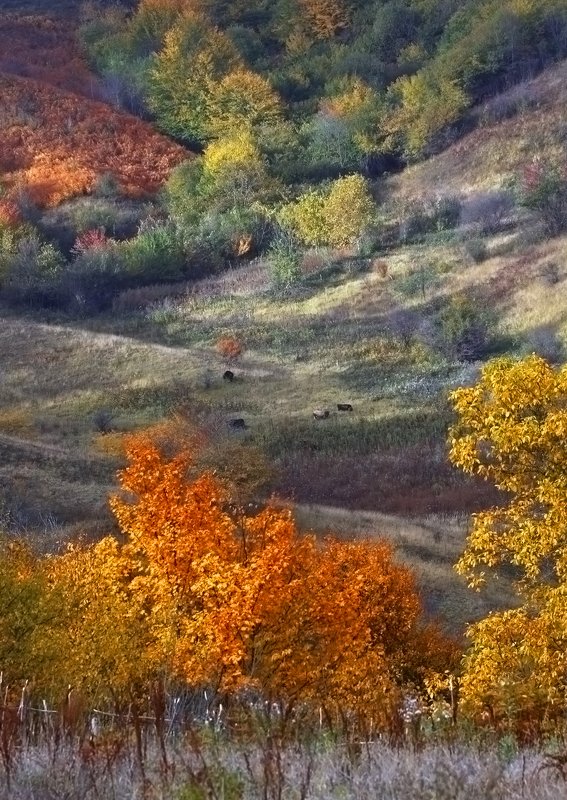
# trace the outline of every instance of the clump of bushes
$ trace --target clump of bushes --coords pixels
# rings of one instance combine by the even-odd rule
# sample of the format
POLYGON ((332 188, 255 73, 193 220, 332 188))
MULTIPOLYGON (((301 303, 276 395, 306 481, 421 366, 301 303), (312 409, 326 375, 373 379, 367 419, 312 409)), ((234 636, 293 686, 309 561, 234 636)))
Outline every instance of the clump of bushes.
POLYGON ((341 247, 353 245, 362 235, 373 219, 376 210, 366 179, 360 175, 349 175, 333 182, 325 189, 311 190, 301 195, 293 202, 283 206, 278 215, 278 220, 283 227, 291 231, 299 240, 308 245, 328 245, 341 247))
POLYGON ((459 222, 461 214, 462 203, 459 197, 452 195, 438 195, 433 197, 416 199, 407 204, 399 213, 401 220, 399 231, 400 242, 406 243, 418 241, 428 234, 453 229, 459 222))
POLYGON ((487 259, 488 255, 488 248, 486 243, 481 237, 472 237, 474 238, 467 239, 464 244, 464 249, 467 256, 475 263, 481 263, 487 259))
POLYGON ((476 361, 486 356, 494 348, 495 334, 495 320, 478 298, 465 294, 454 296, 441 310, 437 319, 437 343, 446 356, 461 361, 476 361))
POLYGON ((519 201, 523 206, 536 211, 540 215, 547 233, 551 236, 555 236, 567 229, 567 169, 565 164, 553 163, 547 163, 536 157, 523 170, 516 180, 515 185, 519 201))
POLYGON ((274 287, 280 289, 287 289, 300 280, 301 274, 302 257, 300 248, 292 235, 283 228, 276 236, 267 254, 269 273, 274 287))
POLYGON ((460 219, 460 226, 476 231, 479 235, 496 233, 500 230, 514 209, 514 196, 509 190, 503 189, 490 192, 479 192, 472 195, 462 204, 460 219))

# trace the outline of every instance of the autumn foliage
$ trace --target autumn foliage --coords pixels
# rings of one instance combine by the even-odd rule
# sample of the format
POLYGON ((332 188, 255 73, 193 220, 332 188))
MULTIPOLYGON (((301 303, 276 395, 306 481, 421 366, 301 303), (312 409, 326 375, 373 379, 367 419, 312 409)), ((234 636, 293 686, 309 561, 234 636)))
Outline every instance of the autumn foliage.
POLYGON ((309 32, 317 39, 327 39, 331 38, 338 32, 347 27, 349 20, 348 10, 342 0, 298 0, 299 11, 307 23, 309 32))
POLYGON ((101 95, 98 79, 89 71, 76 46, 72 31, 60 22, 42 17, 17 17, 7 14, 0 19, 0 54, 10 53, 10 58, 0 58, 0 95, 2 99, 0 118, 0 178, 12 196, 23 192, 38 206, 54 206, 71 197, 90 192, 101 175, 112 174, 122 192, 135 197, 155 192, 163 184, 172 168, 188 157, 185 150, 154 131, 151 125, 127 114, 111 109, 107 104, 91 99, 101 95))
POLYGON ((237 360, 243 352, 243 343, 234 337, 228 336, 217 339, 216 346, 217 351, 226 361, 231 362, 237 360))
POLYGON ((110 172, 125 193, 136 196, 157 190, 167 177, 172 167, 188 157, 186 151, 153 131, 149 125, 131 116, 113 111, 105 104, 87 100, 30 80, 0 75, 0 87, 5 113, 0 122, 0 168, 3 179, 9 189, 24 189, 35 203, 44 206, 56 205, 65 199, 91 190, 98 176, 110 172), (21 110, 27 107, 34 110, 26 113, 21 110))
POLYGON ((485 367, 478 385, 453 392, 452 401, 459 418, 451 433, 451 460, 465 471, 493 482, 503 493, 501 505, 475 515, 466 550, 457 567, 473 587, 481 588, 490 577, 506 571, 516 576, 517 607, 492 614, 469 629, 472 646, 464 662, 463 695, 466 708, 478 712, 487 711, 494 722, 521 729, 528 723, 534 730, 561 717, 565 711, 567 663, 567 479, 565 441, 567 434, 567 367, 556 369, 539 356, 533 355, 519 362, 501 358, 485 367))
POLYGON ((28 78, 65 91, 91 98, 99 92, 99 80, 90 70, 78 48, 72 25, 66 20, 38 14, 28 15, 3 11, 0 17, 0 72, 28 78))
MULTIPOLYGON (((397 717, 402 685, 420 686, 429 671, 446 669, 455 653, 451 645, 421 622, 421 608, 412 572, 394 562, 390 546, 380 541, 372 543, 317 542, 313 536, 299 534, 289 511, 268 507, 250 516, 234 508, 213 474, 193 476, 190 456, 185 452, 167 460, 149 437, 139 435, 128 441, 129 464, 120 475, 122 492, 110 501, 123 538, 123 545, 111 536, 89 547, 72 546, 61 556, 35 560, 23 552, 9 573, 11 581, 32 582, 30 601, 52 613, 57 601, 63 609, 51 619, 52 635, 29 619, 30 635, 48 642, 36 655, 37 680, 45 692, 56 689, 41 674, 43 668, 78 687, 85 697, 114 703, 138 698, 158 676, 166 674, 190 687, 209 687, 228 696, 246 689, 289 707, 298 703, 324 711, 333 720, 347 711, 375 726, 385 726, 397 717), (40 602, 35 596, 47 582, 40 602)), ((23 678, 27 669, 25 640, 20 641, 20 657, 6 663, 10 680, 23 678)), ((0 564, 6 570, 6 557, 0 564)))

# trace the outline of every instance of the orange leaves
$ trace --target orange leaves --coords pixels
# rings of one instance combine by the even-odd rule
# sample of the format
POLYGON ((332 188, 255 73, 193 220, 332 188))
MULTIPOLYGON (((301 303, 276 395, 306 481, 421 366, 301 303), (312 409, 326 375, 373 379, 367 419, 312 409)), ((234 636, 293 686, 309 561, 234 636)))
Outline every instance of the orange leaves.
POLYGON ((0 199, 0 226, 5 226, 10 227, 18 225, 22 222, 21 214, 17 204, 13 201, 6 199, 0 199))
POLYGON ((181 455, 167 461, 147 437, 132 438, 129 449, 130 464, 121 474, 122 485, 132 500, 114 498, 111 504, 123 534, 128 538, 124 551, 137 565, 136 590, 153 599, 149 617, 154 635, 170 653, 175 674, 191 685, 211 684, 226 692, 253 685, 270 697, 290 701, 299 700, 325 706, 330 711, 347 708, 377 720, 389 713, 397 697, 396 685, 401 679, 419 681, 424 665, 419 652, 428 635, 420 626, 421 607, 410 571, 394 563, 387 544, 329 542, 319 546, 313 537, 300 535, 289 512, 268 507, 254 516, 246 516, 229 506, 217 481, 207 473, 193 481, 188 478, 189 457, 181 455))
POLYGON ((216 343, 216 349, 219 354, 223 358, 229 363, 237 360, 243 352, 243 346, 241 342, 235 338, 226 336, 219 338, 216 343))
MULTIPOLYGON (((318 714, 322 707, 328 719, 344 717, 380 727, 395 718, 403 682, 420 683, 432 646, 442 653, 445 643, 420 625, 420 606, 411 572, 393 562, 390 547, 383 543, 320 542, 299 533, 289 511, 267 507, 250 517, 233 508, 210 473, 190 479, 190 458, 185 454, 166 460, 147 435, 128 441, 129 466, 119 474, 125 495, 111 501, 125 543, 110 536, 89 547, 71 546, 62 555, 33 560, 26 551, 15 551, 11 559, 0 546, 0 598, 7 608, 13 596, 19 604, 13 621, 9 614, 0 620, 0 656, 9 646, 17 657, 10 662, 10 675, 23 678, 32 648, 40 685, 57 694, 70 681, 93 701, 129 702, 145 696, 158 676, 168 676, 191 687, 208 686, 227 694, 251 687, 272 702, 299 703, 318 714), (15 649, 14 639, 24 607, 31 630, 15 649), (37 647, 38 630, 43 634, 42 648, 37 647)), ((437 654, 436 667, 443 670, 450 662, 437 654)))
POLYGON ((72 156, 59 158, 55 154, 39 153, 34 157, 32 165, 20 173, 20 179, 31 201, 41 207, 51 207, 56 206, 70 197, 87 193, 94 183, 97 174, 93 170, 81 165, 80 161, 72 156))
POLYGON ((132 196, 155 191, 162 185, 172 168, 187 157, 186 151, 153 131, 150 125, 128 115, 117 112, 104 105, 27 80, 0 75, 0 91, 5 109, 5 125, 0 119, 0 166, 7 163, 3 177, 8 186, 20 186, 28 190, 38 204, 52 206, 70 197, 90 191, 98 176, 107 173, 113 174, 123 191, 132 196), (33 108, 33 112, 22 113, 23 108, 33 108))

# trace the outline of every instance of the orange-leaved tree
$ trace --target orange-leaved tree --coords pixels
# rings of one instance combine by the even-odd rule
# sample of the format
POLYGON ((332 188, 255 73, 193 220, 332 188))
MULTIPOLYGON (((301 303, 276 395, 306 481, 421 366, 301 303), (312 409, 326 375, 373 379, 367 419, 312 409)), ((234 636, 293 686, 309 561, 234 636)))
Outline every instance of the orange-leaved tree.
POLYGON ((567 434, 567 367, 555 368, 535 354, 519 362, 503 358, 487 364, 477 385, 455 391, 451 398, 459 419, 450 432, 451 459, 459 468, 493 482, 503 493, 502 505, 474 515, 466 550, 457 567, 473 587, 481 587, 490 575, 506 573, 515 577, 518 607, 492 614, 469 629, 472 647, 464 662, 463 695, 465 706, 477 711, 486 708, 493 718, 514 725, 527 719, 535 725, 565 714, 567 686, 567 465, 565 442, 567 434))
POLYGON ((300 535, 289 511, 270 507, 247 515, 235 508, 214 474, 197 475, 187 451, 166 457, 151 436, 141 433, 128 441, 129 464, 120 474, 123 492, 110 501, 124 540, 109 536, 89 546, 71 545, 60 555, 37 559, 27 549, 0 548, 0 596, 7 610, 0 622, 0 654, 9 681, 31 678, 45 699, 57 700, 71 683, 89 702, 139 710, 157 684, 169 678, 188 688, 211 688, 230 697, 244 688, 287 710, 297 707, 325 715, 330 722, 348 719, 376 727, 397 724, 402 686, 422 684, 429 671, 443 672, 454 660, 454 647, 434 630, 422 624, 420 603, 411 571, 393 561, 391 549, 386 543, 318 542, 313 535, 300 535))
MULTIPOLYGON (((344 708, 380 722, 392 713, 398 701, 398 687, 406 681, 418 682, 425 672, 426 641, 437 635, 422 626, 420 605, 411 571, 394 563, 389 547, 383 543, 348 544, 337 542, 318 544, 314 537, 300 535, 288 511, 268 507, 250 517, 234 509, 213 474, 191 477, 187 453, 166 460, 151 439, 139 435, 129 443, 130 464, 121 474, 122 486, 129 496, 113 498, 111 505, 127 542, 123 551, 138 565, 135 590, 150 599, 147 614, 156 641, 161 641, 177 677, 194 686, 208 685, 225 692, 252 686, 274 700, 292 703, 302 700, 334 712, 344 708)), ((440 648, 449 660, 454 651, 446 642, 440 648)))

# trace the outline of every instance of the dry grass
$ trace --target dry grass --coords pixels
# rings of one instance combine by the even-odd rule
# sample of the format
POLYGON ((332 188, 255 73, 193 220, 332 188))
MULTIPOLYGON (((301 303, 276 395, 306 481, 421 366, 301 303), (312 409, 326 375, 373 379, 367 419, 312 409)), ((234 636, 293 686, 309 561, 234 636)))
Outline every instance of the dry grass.
POLYGON ((412 800, 419 798, 441 800, 553 800, 564 795, 565 784, 561 774, 542 753, 532 749, 519 749, 510 742, 497 742, 491 748, 461 744, 392 747, 383 742, 355 743, 349 748, 341 741, 334 743, 317 736, 293 745, 280 744, 277 737, 256 735, 255 741, 242 743, 229 737, 208 732, 204 737, 170 737, 165 748, 169 768, 165 770, 157 742, 150 740, 145 751, 145 768, 142 774, 137 766, 133 737, 123 733, 107 737, 106 747, 63 741, 57 746, 25 744, 11 770, 10 782, 0 780, 0 800, 26 800, 30 797, 70 798, 79 797, 89 800, 126 800, 139 797, 158 797, 164 800, 200 800, 207 797, 229 800, 263 798, 318 800, 412 800))
POLYGON ((429 160, 412 166, 402 174, 388 180, 388 194, 407 199, 438 193, 466 196, 474 191, 500 187, 511 174, 537 154, 544 159, 565 158, 564 135, 564 109, 567 98, 566 80, 567 62, 563 61, 537 77, 501 95, 478 112, 479 124, 474 130, 440 154, 429 160), (494 105, 505 103, 507 99, 516 106, 518 112, 510 118, 491 121, 495 114, 494 105))

